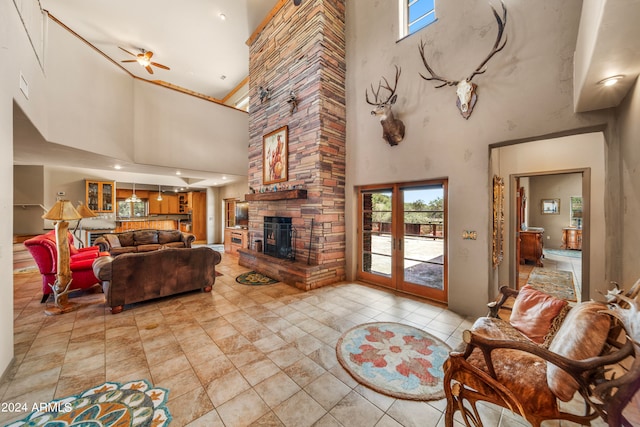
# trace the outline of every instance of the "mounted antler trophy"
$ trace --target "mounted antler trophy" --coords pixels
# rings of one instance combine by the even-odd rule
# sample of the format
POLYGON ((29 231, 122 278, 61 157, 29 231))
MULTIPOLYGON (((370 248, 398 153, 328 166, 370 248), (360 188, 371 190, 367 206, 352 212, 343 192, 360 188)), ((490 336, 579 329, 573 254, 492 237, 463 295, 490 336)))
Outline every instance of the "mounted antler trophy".
POLYGON ((397 99, 396 90, 398 81, 402 70, 395 65, 396 73, 394 86, 392 89, 386 78, 383 76, 376 91, 371 84, 372 93, 374 97, 374 102, 369 101, 368 88, 365 94, 367 103, 376 107, 371 111, 371 115, 378 116, 383 129, 383 139, 393 146, 397 145, 404 137, 405 128, 404 123, 400 120, 395 118, 391 108, 397 99), (389 96, 384 100, 380 99, 380 89, 385 89, 390 92, 389 96), (384 80, 384 86, 382 83, 384 80))
POLYGON ((498 32, 497 37, 492 49, 485 59, 480 64, 471 74, 470 76, 463 80, 455 81, 444 78, 434 73, 433 69, 429 65, 425 57, 424 49, 426 44, 422 40, 419 49, 423 63, 431 77, 427 77, 420 74, 422 78, 429 81, 433 80, 443 82, 435 87, 438 88, 445 86, 457 86, 457 105, 463 117, 467 120, 472 112, 477 99, 476 84, 471 82, 474 76, 485 73, 487 63, 494 55, 505 47, 507 40, 506 35, 502 41, 507 18, 507 11, 503 1, 502 6, 503 14, 501 18, 493 6, 491 8, 498 24, 498 32))

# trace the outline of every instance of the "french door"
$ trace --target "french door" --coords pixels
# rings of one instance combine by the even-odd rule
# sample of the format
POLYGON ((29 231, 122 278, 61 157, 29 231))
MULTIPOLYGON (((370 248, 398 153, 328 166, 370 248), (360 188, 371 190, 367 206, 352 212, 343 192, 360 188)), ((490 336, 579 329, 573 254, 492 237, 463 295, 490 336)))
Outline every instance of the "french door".
POLYGON ((438 180, 418 183, 409 183, 360 187, 359 192, 359 219, 358 230, 359 246, 358 279, 443 302, 447 302, 448 287, 447 280, 447 180, 438 180))

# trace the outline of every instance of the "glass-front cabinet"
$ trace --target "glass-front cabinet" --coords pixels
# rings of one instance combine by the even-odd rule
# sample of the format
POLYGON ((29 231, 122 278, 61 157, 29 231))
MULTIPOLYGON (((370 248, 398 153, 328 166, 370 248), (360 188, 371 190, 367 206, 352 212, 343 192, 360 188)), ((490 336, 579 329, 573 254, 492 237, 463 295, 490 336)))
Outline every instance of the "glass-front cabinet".
POLYGON ((114 202, 115 194, 115 181, 94 181, 86 180, 86 204, 88 208, 97 213, 111 213, 115 212, 115 206, 114 202))

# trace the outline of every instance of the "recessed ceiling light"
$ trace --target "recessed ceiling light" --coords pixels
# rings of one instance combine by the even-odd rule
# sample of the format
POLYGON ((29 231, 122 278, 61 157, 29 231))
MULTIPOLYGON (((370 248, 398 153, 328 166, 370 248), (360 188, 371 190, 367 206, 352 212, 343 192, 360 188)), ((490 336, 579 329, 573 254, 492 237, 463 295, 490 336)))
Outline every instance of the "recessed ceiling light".
POLYGON ((181 175, 181 171, 178 170, 178 172, 177 170, 175 174, 177 175, 181 175))
POLYGON ((223 176, 222 179, 225 180, 228 178, 225 176, 223 176))
POLYGON ((624 76, 622 75, 616 75, 604 79, 599 81, 598 84, 605 86, 612 86, 614 85, 624 78, 624 76))
POLYGON ((223 13, 219 13, 218 16, 220 20, 225 21, 227 18, 225 14, 223 13))
POLYGON ((118 170, 122 169, 122 166, 118 164, 117 164, 113 166, 114 168, 114 169, 118 170))

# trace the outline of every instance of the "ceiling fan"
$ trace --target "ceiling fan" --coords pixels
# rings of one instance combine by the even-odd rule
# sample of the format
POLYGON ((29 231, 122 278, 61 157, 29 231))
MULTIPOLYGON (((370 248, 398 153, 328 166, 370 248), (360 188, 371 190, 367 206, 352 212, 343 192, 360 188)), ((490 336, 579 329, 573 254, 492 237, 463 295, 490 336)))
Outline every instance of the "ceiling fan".
POLYGON ((153 69, 150 67, 153 66, 168 70, 170 70, 170 68, 162 64, 150 61, 153 55, 153 51, 147 51, 141 48, 141 53, 135 54, 119 46, 120 49, 129 54, 136 57, 136 59, 126 60, 120 61, 124 63, 131 62, 137 62, 146 69, 148 73, 153 74, 153 69))

